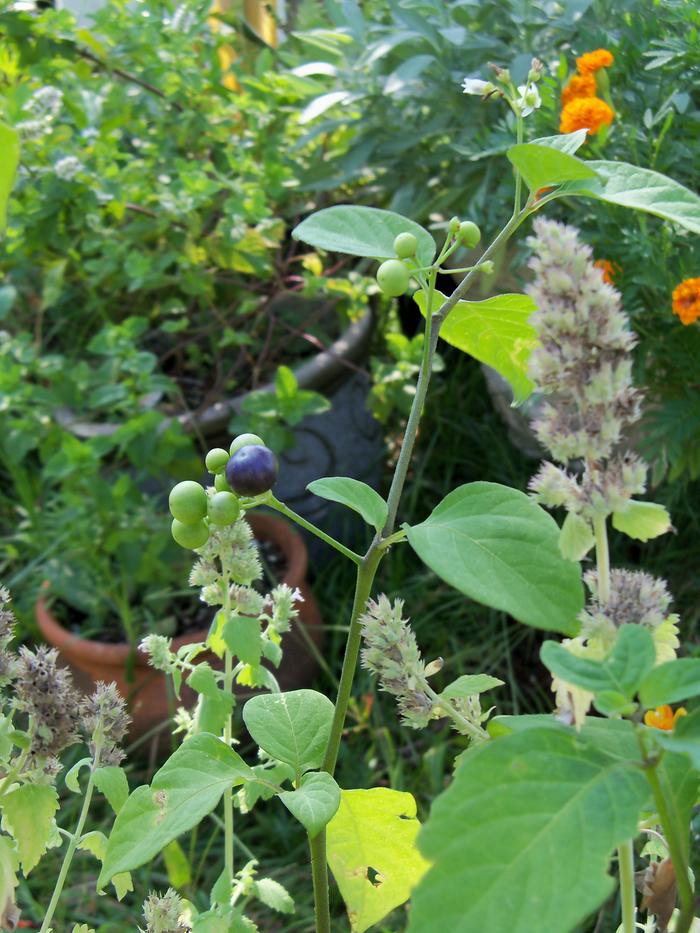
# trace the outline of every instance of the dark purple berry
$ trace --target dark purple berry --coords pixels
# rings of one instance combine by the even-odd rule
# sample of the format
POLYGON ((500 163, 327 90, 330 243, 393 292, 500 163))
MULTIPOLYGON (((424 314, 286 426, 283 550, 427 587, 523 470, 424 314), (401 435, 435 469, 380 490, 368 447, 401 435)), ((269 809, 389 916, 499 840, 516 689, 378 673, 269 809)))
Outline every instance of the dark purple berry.
POLYGON ((240 448, 229 461, 226 467, 225 475, 229 484, 237 494, 250 497, 259 495, 271 489, 278 477, 278 463, 275 454, 268 448, 264 446, 251 444, 240 448))

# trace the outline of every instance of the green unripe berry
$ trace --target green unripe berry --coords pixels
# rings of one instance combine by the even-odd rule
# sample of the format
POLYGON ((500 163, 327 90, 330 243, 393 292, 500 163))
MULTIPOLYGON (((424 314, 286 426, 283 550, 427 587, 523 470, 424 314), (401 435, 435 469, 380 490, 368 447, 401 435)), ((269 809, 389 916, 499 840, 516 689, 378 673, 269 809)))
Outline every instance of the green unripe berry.
POLYGON ((450 236, 454 236, 458 233, 459 229, 460 223, 459 217, 453 216, 449 222, 448 227, 448 232, 450 236))
POLYGON ((184 481, 176 485, 171 491, 169 497, 169 504, 170 512, 177 521, 186 525, 198 523, 206 516, 208 503, 206 492, 199 483, 192 481, 184 481))
POLYGON ((417 248, 417 241, 415 236, 408 232, 403 232, 394 239, 393 247, 399 259, 406 259, 415 256, 417 248))
POLYGON ((205 460, 206 468, 213 474, 223 473, 231 455, 224 448, 214 448, 207 453, 205 460))
POLYGON ((459 238, 462 244, 469 248, 473 248, 478 245, 481 239, 481 232, 478 226, 471 221, 463 221, 459 226, 459 238))
POLYGON ((229 456, 231 457, 240 449, 245 446, 252 445, 260 445, 265 446, 265 442, 257 435, 250 433, 245 433, 236 437, 232 442, 230 446, 229 456))
POLYGON ((177 543, 184 548, 191 549, 199 548, 203 546, 207 543, 209 536, 209 530, 205 522, 201 520, 195 523, 188 524, 184 524, 176 519, 174 519, 171 525, 171 530, 172 536, 177 543))
POLYGON ((225 491, 217 492, 209 501, 209 516, 211 521, 218 525, 229 525, 234 523, 238 518, 240 514, 240 505, 237 497, 232 492, 225 491))
POLYGON ((408 288, 410 279, 409 271, 402 261, 395 259, 391 259, 382 263, 379 267, 376 278, 378 284, 383 293, 390 297, 397 297, 405 293, 408 288))
POLYGON ((216 475, 214 479, 214 487, 217 492, 232 492, 231 488, 226 478, 225 473, 221 473, 216 475))

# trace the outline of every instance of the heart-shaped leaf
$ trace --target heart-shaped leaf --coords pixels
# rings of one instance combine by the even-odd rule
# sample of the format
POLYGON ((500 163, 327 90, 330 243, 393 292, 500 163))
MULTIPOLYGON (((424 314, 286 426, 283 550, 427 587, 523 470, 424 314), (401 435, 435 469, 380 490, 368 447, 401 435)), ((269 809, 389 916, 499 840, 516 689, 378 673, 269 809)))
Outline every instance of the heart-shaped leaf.
POLYGON ((259 746, 271 756, 292 766, 298 775, 321 766, 329 737, 334 710, 333 704, 324 694, 311 690, 298 690, 285 693, 260 694, 249 699, 243 708, 243 718, 250 735, 259 746))
POLYGON ((340 789, 331 775, 325 772, 306 773, 301 780, 299 788, 293 791, 285 791, 279 794, 280 799, 293 815, 306 829, 310 837, 314 837, 325 827, 335 814, 340 804, 340 789))
MULTIPOLYGON (((531 352, 538 342, 537 332, 527 321, 537 307, 529 296, 516 294, 505 294, 479 301, 459 301, 450 312, 440 329, 440 338, 496 370, 511 385, 516 403, 522 403, 534 389, 534 385, 527 375, 528 363, 531 352)), ((424 293, 420 290, 413 295, 424 317, 426 310, 424 293)), ((446 296, 436 290, 434 310, 447 300, 446 296)))
POLYGON ((514 146, 507 150, 507 155, 512 164, 518 169, 530 190, 534 192, 544 187, 582 179, 595 179, 596 173, 589 163, 583 162, 568 152, 550 145, 542 145, 535 143, 522 143, 514 146))
POLYGON ((292 232, 293 237, 315 247, 330 251, 380 259, 396 258, 393 242, 397 235, 404 232, 412 233, 417 239, 416 257, 421 265, 430 265, 437 250, 432 236, 417 223, 394 212, 363 206, 339 205, 318 211, 300 223, 292 232))
POLYGON ((563 558, 559 549, 559 529, 555 521, 526 494, 498 484, 477 482, 459 487, 451 492, 422 524, 406 528, 410 544, 425 563, 444 580, 476 601, 507 612, 520 621, 535 627, 573 634, 578 630, 577 614, 584 605, 580 566, 563 558))
POLYGON ((355 479, 344 477, 328 477, 316 480, 307 485, 307 489, 319 497, 345 505, 359 513, 368 524, 381 531, 387 521, 388 509, 387 504, 381 496, 367 484, 355 479))

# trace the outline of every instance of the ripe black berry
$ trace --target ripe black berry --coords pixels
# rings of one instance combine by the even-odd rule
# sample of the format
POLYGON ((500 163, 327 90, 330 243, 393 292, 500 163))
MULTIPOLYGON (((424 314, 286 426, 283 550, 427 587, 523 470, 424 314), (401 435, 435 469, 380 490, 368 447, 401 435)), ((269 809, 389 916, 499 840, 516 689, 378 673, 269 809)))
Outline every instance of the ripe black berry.
POLYGON ((245 496, 257 496, 271 489, 277 479, 278 473, 278 463, 274 453, 268 448, 264 446, 251 444, 240 448, 228 462, 225 473, 227 481, 236 493, 245 496))

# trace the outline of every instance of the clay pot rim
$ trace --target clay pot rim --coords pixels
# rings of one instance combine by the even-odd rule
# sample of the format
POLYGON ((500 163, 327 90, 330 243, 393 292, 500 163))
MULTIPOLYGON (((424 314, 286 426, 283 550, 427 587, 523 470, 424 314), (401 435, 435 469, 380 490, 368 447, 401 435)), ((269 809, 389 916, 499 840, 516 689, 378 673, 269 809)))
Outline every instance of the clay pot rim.
MULTIPOLYGON (((61 651, 86 661, 94 659, 104 663, 124 665, 133 649, 128 643, 104 643, 94 639, 87 639, 68 631, 55 617, 47 605, 45 594, 50 586, 49 581, 44 581, 35 605, 35 614, 40 632, 48 643, 61 651)), ((287 570, 281 582, 294 589, 304 582, 308 566, 308 552, 302 537, 287 521, 269 513, 255 512, 247 516, 255 537, 265 541, 271 541, 278 545, 287 560, 287 570)), ((176 651, 184 645, 205 640, 209 631, 209 626, 176 637, 172 641, 172 650, 176 651)), ((147 656, 137 648, 135 662, 137 667, 149 667, 147 656)))

